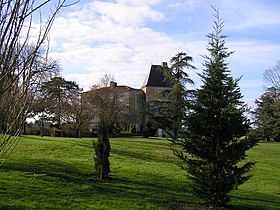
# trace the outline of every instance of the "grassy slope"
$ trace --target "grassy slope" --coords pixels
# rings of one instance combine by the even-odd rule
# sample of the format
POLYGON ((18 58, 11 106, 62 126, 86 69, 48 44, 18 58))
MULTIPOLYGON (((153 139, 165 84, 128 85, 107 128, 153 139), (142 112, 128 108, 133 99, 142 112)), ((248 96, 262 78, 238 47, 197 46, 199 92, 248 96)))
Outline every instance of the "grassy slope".
MULTIPOLYGON (((199 208, 200 201, 191 194, 188 181, 185 176, 185 172, 180 170, 176 164, 177 160, 170 149, 168 141, 160 139, 124 138, 111 139, 111 180, 104 182, 97 181, 93 177, 93 156, 91 139, 75 139, 27 136, 23 138, 9 160, 0 169, 0 209, 186 209, 199 208)), ((249 158, 258 162, 253 171, 254 175, 250 181, 241 186, 239 190, 232 192, 232 204, 234 208, 276 209, 280 204, 280 185, 278 177, 280 173, 280 164, 277 160, 280 149, 280 144, 262 144, 249 152, 249 158)))
POLYGON ((252 170, 252 178, 244 184, 240 186, 238 190, 232 193, 232 204, 245 209, 251 208, 260 209, 280 209, 280 150, 280 143, 259 143, 259 145, 248 151, 248 158, 257 163, 252 170))

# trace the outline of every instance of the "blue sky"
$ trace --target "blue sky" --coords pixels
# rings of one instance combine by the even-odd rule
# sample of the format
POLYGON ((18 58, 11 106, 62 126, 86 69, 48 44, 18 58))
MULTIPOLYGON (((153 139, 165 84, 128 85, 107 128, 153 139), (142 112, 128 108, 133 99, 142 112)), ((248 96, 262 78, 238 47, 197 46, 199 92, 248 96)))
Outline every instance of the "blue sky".
POLYGON ((121 0, 101 1, 83 0, 74 6, 63 9, 55 21, 51 33, 50 56, 59 60, 63 69, 62 74, 66 79, 75 81, 86 90, 92 85, 98 83, 98 81, 106 72, 114 75, 119 85, 128 85, 135 88, 140 88, 152 64, 159 64, 163 61, 167 61, 178 52, 184 51, 194 58, 194 64, 198 69, 189 73, 199 88, 200 80, 197 75, 203 68, 203 59, 201 55, 207 54, 205 47, 208 41, 206 35, 212 31, 213 18, 211 5, 219 9, 220 15, 225 21, 223 33, 228 36, 226 43, 229 50, 235 52, 228 60, 232 76, 236 78, 242 76, 240 86, 246 102, 250 104, 263 93, 265 85, 263 78, 263 72, 267 69, 274 66, 279 59, 280 45, 280 1, 270 0, 121 0))

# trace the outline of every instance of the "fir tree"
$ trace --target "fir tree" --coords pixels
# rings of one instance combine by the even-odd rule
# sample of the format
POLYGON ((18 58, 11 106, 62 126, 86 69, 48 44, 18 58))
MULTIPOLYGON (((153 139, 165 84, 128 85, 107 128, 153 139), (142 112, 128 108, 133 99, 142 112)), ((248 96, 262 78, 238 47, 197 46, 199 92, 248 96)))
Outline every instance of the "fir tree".
POLYGON ((261 140, 271 141, 275 141, 280 142, 280 129, 279 131, 280 123, 280 90, 274 87, 269 87, 264 94, 262 94, 260 98, 255 101, 255 102, 257 106, 254 112, 253 112, 255 119, 255 123, 257 127, 255 130, 257 138, 261 140))
POLYGON ((93 148, 95 152, 94 163, 95 168, 98 179, 106 179, 109 177, 110 169, 109 154, 110 156, 110 143, 108 135, 108 130, 109 130, 105 123, 101 122, 99 124, 98 134, 98 138, 97 141, 93 143, 93 148))
POLYGON ((256 144, 256 141, 251 138, 245 136, 249 129, 250 124, 245 115, 246 109, 238 84, 239 79, 233 79, 230 74, 226 60, 231 54, 225 45, 225 36, 221 34, 223 26, 223 21, 219 16, 219 12, 215 10, 214 32, 207 35, 209 42, 207 48, 210 55, 204 55, 205 60, 203 73, 200 74, 203 84, 201 88, 196 91, 195 99, 186 126, 188 130, 187 138, 176 142, 182 146, 182 152, 175 152, 185 163, 182 167, 187 171, 192 181, 194 193, 204 200, 205 202, 214 206, 224 206, 230 199, 228 193, 250 178, 247 173, 254 164, 253 162, 241 163, 246 157, 245 152, 256 144))

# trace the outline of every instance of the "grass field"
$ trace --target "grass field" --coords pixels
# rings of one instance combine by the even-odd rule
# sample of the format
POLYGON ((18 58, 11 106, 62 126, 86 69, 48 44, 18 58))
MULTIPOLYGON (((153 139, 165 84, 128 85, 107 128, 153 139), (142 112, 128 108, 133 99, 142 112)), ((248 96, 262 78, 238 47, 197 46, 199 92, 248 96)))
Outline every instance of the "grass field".
MULTIPOLYGON (((184 172, 177 166, 178 160, 170 149, 169 143, 166 139, 120 138, 111 138, 111 179, 107 181, 97 181, 93 176, 93 162, 92 139, 56 138, 48 137, 24 136, 12 155, 0 169, 0 209, 106 209, 110 210, 143 209, 205 209, 200 200, 193 196, 187 179, 184 172)), ((280 209, 280 143, 261 143, 247 154, 249 159, 258 162, 252 171, 253 178, 231 194, 232 200, 230 204, 231 209, 280 209)))

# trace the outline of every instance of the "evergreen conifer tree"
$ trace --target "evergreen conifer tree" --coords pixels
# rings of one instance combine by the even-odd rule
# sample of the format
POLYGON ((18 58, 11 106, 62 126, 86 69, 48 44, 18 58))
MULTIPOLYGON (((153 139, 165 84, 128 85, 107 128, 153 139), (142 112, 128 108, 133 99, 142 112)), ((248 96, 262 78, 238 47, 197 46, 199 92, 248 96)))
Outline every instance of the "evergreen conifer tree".
POLYGON ((98 179, 106 179, 109 177, 110 169, 109 154, 110 156, 110 143, 108 135, 108 128, 104 122, 100 122, 99 125, 98 133, 98 137, 97 141, 93 143, 93 148, 95 152, 94 163, 95 168, 98 179))
POLYGON ((204 55, 205 60, 203 73, 200 74, 203 84, 201 88, 196 91, 195 95, 195 99, 192 105, 190 114, 188 118, 186 126, 188 130, 187 138, 177 141, 182 147, 182 152, 175 152, 186 163, 181 165, 188 173, 193 184, 192 186, 195 194, 202 198, 205 202, 214 206, 224 206, 230 199, 228 193, 250 178, 247 173, 254 164, 253 162, 241 163, 246 157, 245 152, 257 143, 253 138, 246 137, 250 125, 248 120, 245 115, 246 107, 242 100, 242 95, 238 86, 239 79, 233 79, 230 74, 226 60, 232 53, 227 51, 225 44, 225 36, 221 34, 223 26, 223 21, 219 16, 219 12, 215 9, 214 31, 208 35, 209 41, 207 48, 210 55, 204 55))
POLYGON ((257 127, 255 130, 257 138, 261 140, 271 141, 275 141, 280 142, 280 129, 279 131, 280 123, 280 90, 274 87, 269 87, 264 94, 262 94, 260 98, 255 101, 255 102, 257 106, 254 112, 253 112, 255 119, 255 123, 257 127))
POLYGON ((170 59, 171 68, 166 65, 159 67, 158 71, 162 73, 166 81, 168 81, 173 84, 171 87, 162 89, 158 95, 158 100, 153 101, 147 108, 146 110, 149 121, 156 129, 161 128, 175 141, 182 132, 182 127, 184 123, 186 114, 188 110, 188 104, 190 96, 192 91, 187 89, 186 85, 188 84, 193 85, 194 83, 190 78, 188 73, 184 71, 187 69, 193 70, 196 69, 191 63, 193 61, 192 57, 183 52, 180 52, 170 59))

